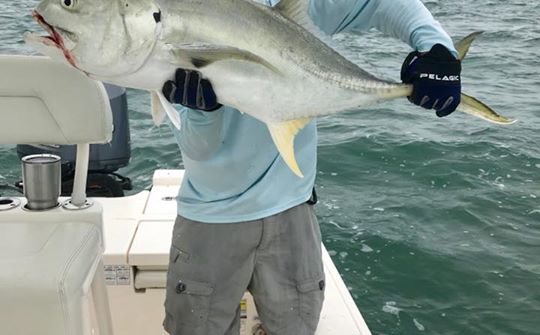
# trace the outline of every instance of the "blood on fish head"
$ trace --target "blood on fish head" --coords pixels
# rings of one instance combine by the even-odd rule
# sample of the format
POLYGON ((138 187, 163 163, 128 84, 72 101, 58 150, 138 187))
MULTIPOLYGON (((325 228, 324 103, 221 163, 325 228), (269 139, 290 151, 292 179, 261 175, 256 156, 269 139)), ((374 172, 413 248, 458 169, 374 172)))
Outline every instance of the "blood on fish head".
POLYGON ((39 51, 50 56, 62 56, 67 63, 80 70, 95 77, 109 77, 132 73, 142 66, 152 51, 158 36, 160 25, 160 20, 156 20, 156 13, 161 13, 158 7, 153 1, 143 0, 42 0, 38 6, 32 13, 32 17, 48 35, 42 36, 32 33, 27 33, 24 40, 39 51))

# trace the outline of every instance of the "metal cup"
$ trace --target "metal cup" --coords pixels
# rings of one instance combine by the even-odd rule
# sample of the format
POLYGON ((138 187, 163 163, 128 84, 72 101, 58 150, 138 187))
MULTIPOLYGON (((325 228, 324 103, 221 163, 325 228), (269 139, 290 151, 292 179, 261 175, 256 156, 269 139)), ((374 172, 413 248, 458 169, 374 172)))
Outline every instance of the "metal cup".
POLYGON ((22 166, 23 188, 24 195, 27 200, 26 208, 30 210, 45 210, 53 208, 57 206, 59 197, 61 193, 61 159, 58 155, 44 154, 26 156, 22 158, 22 166))

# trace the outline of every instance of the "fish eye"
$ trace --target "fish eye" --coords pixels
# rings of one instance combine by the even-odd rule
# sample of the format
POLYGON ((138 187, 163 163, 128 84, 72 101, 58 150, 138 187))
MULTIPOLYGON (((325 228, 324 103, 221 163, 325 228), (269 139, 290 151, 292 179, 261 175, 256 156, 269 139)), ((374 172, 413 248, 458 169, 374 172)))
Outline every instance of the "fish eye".
POLYGON ((77 4, 77 0, 60 0, 62 6, 68 9, 74 9, 77 4))

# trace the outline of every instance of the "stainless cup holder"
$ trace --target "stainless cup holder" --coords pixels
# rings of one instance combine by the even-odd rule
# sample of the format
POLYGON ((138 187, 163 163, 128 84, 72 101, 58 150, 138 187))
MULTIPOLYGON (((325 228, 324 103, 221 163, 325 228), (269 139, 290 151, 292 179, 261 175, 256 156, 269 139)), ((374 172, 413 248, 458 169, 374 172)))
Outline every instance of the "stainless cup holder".
POLYGON ((19 199, 15 198, 4 197, 0 197, 0 212, 5 211, 11 210, 16 208, 20 206, 21 205, 21 201, 19 199))

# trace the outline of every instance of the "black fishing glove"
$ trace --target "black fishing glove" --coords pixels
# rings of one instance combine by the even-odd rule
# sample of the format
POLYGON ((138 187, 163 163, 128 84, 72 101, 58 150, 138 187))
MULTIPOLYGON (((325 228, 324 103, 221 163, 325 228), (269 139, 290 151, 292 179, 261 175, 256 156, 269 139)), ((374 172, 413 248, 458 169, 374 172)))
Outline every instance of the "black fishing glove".
POLYGON ((461 88, 461 62, 452 55, 447 48, 440 44, 435 44, 429 52, 423 53, 416 51, 409 54, 402 65, 401 74, 401 79, 404 83, 413 84, 413 93, 407 98, 413 103, 427 109, 435 109, 437 116, 441 117, 449 115, 456 109, 460 102, 461 88))
POLYGON ((197 71, 186 70, 182 69, 177 69, 174 81, 167 81, 163 86, 162 91, 166 99, 170 102, 180 104, 186 107, 209 112, 214 111, 221 107, 222 105, 218 103, 216 95, 210 82, 206 79, 202 78, 201 73, 197 71))

